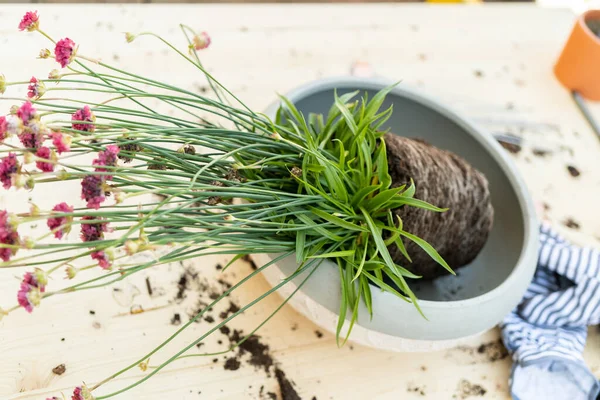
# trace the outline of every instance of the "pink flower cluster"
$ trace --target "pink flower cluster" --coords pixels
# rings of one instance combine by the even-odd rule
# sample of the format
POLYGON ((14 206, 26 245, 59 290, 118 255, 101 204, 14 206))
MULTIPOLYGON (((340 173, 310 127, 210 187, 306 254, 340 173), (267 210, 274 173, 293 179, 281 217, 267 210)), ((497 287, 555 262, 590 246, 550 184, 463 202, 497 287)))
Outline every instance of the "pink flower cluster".
POLYGON ((92 259, 97 260, 99 265, 102 269, 106 270, 110 269, 111 265, 111 260, 108 254, 104 251, 96 251, 91 254, 92 259))
MULTIPOLYGON (((20 240, 19 235, 15 228, 9 219, 9 215, 6 210, 2 210, 4 211, 0 211, 0 243, 10 246, 15 246, 19 245, 20 240)), ((9 261, 12 255, 16 254, 18 248, 4 247, 0 247, 0 257, 4 262, 9 261)))
POLYGON ((94 398, 87 387, 84 385, 75 388, 72 395, 71 400, 94 400, 94 398))
POLYGON ((2 158, 0 165, 0 181, 5 189, 9 189, 12 185, 14 175, 19 171, 19 165, 17 159, 16 154, 10 152, 6 157, 2 158))
POLYGON ((211 43, 211 39, 207 32, 201 32, 201 33, 193 37, 193 43, 195 50, 202 50, 208 48, 211 43))
POLYGON ((19 30, 22 31, 26 30, 30 32, 38 29, 39 25, 39 17, 36 10, 33 12, 26 12, 19 24, 19 30))
POLYGON ((38 80, 34 77, 32 77, 28 86, 28 91, 27 96, 30 98, 38 98, 40 97, 45 93, 46 89, 43 83, 38 80))
POLYGON ((70 64, 75 54, 75 42, 69 38, 65 38, 60 40, 56 43, 55 50, 55 59, 61 66, 63 68, 70 64))
POLYGON ((34 307, 39 305, 42 296, 41 294, 45 292, 45 287, 47 283, 47 275, 41 270, 37 268, 34 273, 29 272, 25 273, 18 292, 17 295, 18 304, 24 308, 27 312, 31 313, 34 307))
POLYGON ((107 222, 102 222, 103 219, 101 217, 89 216, 84 216, 81 220, 81 240, 84 242, 91 242, 99 240, 104 238, 104 233, 110 231, 107 222), (83 221, 97 221, 93 223, 86 223, 83 221))
POLYGON ((54 172, 54 164, 53 160, 55 156, 51 150, 47 147, 43 146, 38 149, 35 155, 40 158, 36 162, 36 167, 40 169, 43 172, 54 172))
POLYGON ((87 105, 81 109, 75 112, 72 116, 72 121, 82 121, 80 122, 72 122, 72 129, 91 133, 95 131, 95 126, 94 124, 96 119, 89 106, 87 105))
MULTIPOLYGON (((47 225, 51 231, 54 231, 55 238, 60 239, 67 233, 70 231, 73 218, 72 216, 56 216, 47 219, 47 225)), ((58 204, 53 207, 52 211, 59 213, 63 213, 67 214, 73 212, 73 207, 64 202, 58 204)))
POLYGON ((5 116, 0 116, 0 141, 4 141, 7 138, 8 134, 8 124, 5 116))
MULTIPOLYGON (((106 182, 112 180, 112 175, 89 175, 83 178, 81 183, 82 189, 82 193, 81 197, 87 202, 87 206, 91 208, 98 209, 101 203, 105 201, 105 190, 106 182)), ((103 167, 116 167, 118 159, 119 147, 115 145, 108 145, 105 150, 98 152, 98 158, 93 161, 93 165, 96 166, 95 172, 108 172, 107 168, 103 167)))
POLYGON ((52 141, 53 145, 55 146, 56 150, 59 154, 70 151, 71 140, 70 136, 65 135, 59 132, 53 132, 50 134, 52 141))

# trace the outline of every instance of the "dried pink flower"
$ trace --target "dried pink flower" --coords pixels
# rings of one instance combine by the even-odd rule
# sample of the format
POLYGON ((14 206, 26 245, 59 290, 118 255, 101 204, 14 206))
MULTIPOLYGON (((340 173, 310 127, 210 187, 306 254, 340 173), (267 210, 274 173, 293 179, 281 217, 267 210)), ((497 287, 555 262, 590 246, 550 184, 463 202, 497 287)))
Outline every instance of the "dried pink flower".
POLYGON ((39 81, 34 77, 32 77, 28 86, 28 92, 27 96, 30 98, 36 98, 36 99, 42 96, 46 91, 46 89, 44 83, 39 81))
POLYGON ((43 146, 38 149, 36 153, 36 156, 44 160, 36 160, 36 167, 40 169, 41 171, 46 172, 54 172, 54 160, 55 156, 51 150, 47 147, 43 146))
POLYGON ((36 149, 40 147, 43 141, 43 136, 38 133, 33 132, 30 128, 25 128, 21 134, 19 134, 19 138, 24 147, 32 149, 36 149))
POLYGON ((83 242, 91 242, 99 240, 104 237, 104 233, 109 231, 108 224, 107 222, 97 222, 102 221, 102 217, 88 216, 84 216, 81 220, 81 238, 83 242), (85 223, 82 221, 97 221, 94 223, 85 223))
POLYGON ((12 186, 13 176, 17 173, 19 169, 19 165, 17 159, 16 154, 10 152, 6 157, 2 158, 0 165, 0 180, 4 188, 4 189, 8 189, 12 186))
POLYGON ((48 282, 47 275, 42 269, 36 269, 33 273, 29 272, 25 273, 18 292, 17 294, 17 298, 19 305, 26 309, 30 313, 32 312, 34 307, 39 305, 41 298, 41 293, 45 293, 45 287, 48 282))
POLYGON ((26 101, 22 106, 18 108, 16 113, 18 117, 22 120, 23 124, 26 125, 33 119, 37 119, 37 112, 32 103, 28 101, 26 101))
MULTIPOLYGON (((0 211, 0 243, 13 246, 19 244, 19 236, 14 225, 10 222, 9 215, 6 210, 2 210, 4 211, 0 211)), ((9 261, 11 256, 17 253, 17 248, 2 247, 0 250, 0 257, 4 262, 9 261)))
MULTIPOLYGON (((93 165, 97 166, 96 171, 99 172, 107 172, 107 168, 98 168, 98 166, 103 166, 116 167, 118 159, 117 156, 120 150, 118 146, 114 145, 107 145, 106 150, 98 152, 98 158, 93 161, 93 165)), ((109 176, 106 176, 107 181, 113 178, 109 176)))
MULTIPOLYGON (((55 238, 60 239, 66 234, 70 231, 73 218, 72 216, 58 216, 52 217, 47 219, 47 225, 52 232, 53 230, 55 238)), ((54 206, 52 210, 54 212, 67 214, 73 212, 73 207, 64 202, 62 202, 54 206)))
POLYGON ((61 154, 64 152, 69 152, 71 143, 71 137, 67 135, 63 134, 59 132, 52 132, 50 135, 52 142, 56 149, 59 154, 61 154))
POLYGON ((32 12, 30 11, 31 12, 26 12, 21 21, 19 24, 19 30, 22 31, 26 30, 30 32, 31 32, 38 29, 39 25, 39 17, 36 10, 32 12))
POLYGON ((0 141, 1 141, 5 140, 8 136, 8 125, 5 116, 0 116, 0 141))
POLYGON ((102 269, 106 270, 110 269, 111 265, 111 260, 109 256, 106 252, 102 251, 96 251, 91 254, 92 259, 97 260, 99 265, 102 269))
POLYGON ((72 395, 71 400, 94 400, 94 398, 87 387, 84 385, 75 388, 72 395))
POLYGON ((104 177, 97 175, 89 175, 84 177, 81 183, 82 191, 81 198, 87 202, 87 207, 97 209, 99 208, 101 203, 105 201, 105 196, 104 185, 105 181, 104 177))
POLYGON ((75 112, 72 116, 72 121, 82 121, 85 123, 78 123, 72 122, 73 129, 86 132, 94 132, 95 128, 94 124, 96 119, 89 106, 87 105, 81 109, 75 112))
POLYGON ((60 40, 56 43, 55 50, 55 59, 63 68, 67 66, 72 60, 75 54, 75 42, 69 38, 65 38, 60 40))
POLYGON ((193 39, 193 45, 195 50, 202 50, 208 48, 211 43, 211 39, 207 32, 202 32, 199 34, 194 36, 193 39))

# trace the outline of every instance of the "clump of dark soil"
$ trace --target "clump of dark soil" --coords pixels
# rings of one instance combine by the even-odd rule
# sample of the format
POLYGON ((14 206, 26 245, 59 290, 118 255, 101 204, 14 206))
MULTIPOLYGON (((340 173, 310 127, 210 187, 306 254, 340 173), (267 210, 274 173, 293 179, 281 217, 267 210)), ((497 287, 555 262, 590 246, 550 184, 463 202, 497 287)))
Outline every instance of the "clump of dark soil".
POLYGON ((485 356, 488 362, 493 362, 504 359, 509 356, 509 353, 502 341, 499 339, 492 342, 481 344, 477 349, 477 353, 485 356))
POLYGON ((579 230, 580 228, 580 224, 573 219, 572 217, 568 217, 567 219, 563 221, 563 225, 571 229, 579 230))
POLYGON ((66 372, 66 368, 65 364, 60 364, 52 369, 52 372, 55 374, 60 376, 66 372))
POLYGON ((572 177, 578 177, 582 174, 581 173, 575 166, 569 165, 568 164, 567 169, 569 173, 572 177))
POLYGON ((239 369, 241 364, 239 360, 235 357, 232 357, 227 359, 224 365, 224 369, 234 371, 239 369))
POLYGON ((465 379, 461 379, 458 384, 457 393, 459 399, 466 399, 470 397, 483 396, 487 393, 487 390, 478 384, 474 384, 465 379))
POLYGON ((426 396, 425 388, 414 384, 409 384, 407 387, 407 391, 410 392, 418 394, 422 396, 426 396))
POLYGON ((280 388, 282 400, 301 400, 301 398, 293 387, 291 382, 287 378, 282 370, 276 367, 275 374, 276 378, 280 388))
POLYGON ((257 266, 253 260, 249 255, 244 255, 241 259, 248 263, 249 263, 251 268, 254 270, 257 270, 257 266))

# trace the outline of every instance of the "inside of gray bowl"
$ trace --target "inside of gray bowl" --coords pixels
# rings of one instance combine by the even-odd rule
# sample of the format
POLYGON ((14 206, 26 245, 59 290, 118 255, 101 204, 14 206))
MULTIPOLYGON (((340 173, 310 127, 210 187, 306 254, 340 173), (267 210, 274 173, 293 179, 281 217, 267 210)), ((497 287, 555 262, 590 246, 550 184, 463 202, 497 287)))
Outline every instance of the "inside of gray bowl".
MULTIPOLYGON (((475 139, 474 135, 484 135, 450 114, 444 116, 444 110, 438 105, 404 91, 400 88, 388 95, 383 107, 388 107, 393 104, 394 109, 391 117, 383 128, 389 128, 393 133, 407 137, 421 138, 438 147, 452 151, 465 159, 486 176, 489 182, 492 201, 495 212, 493 229, 484 248, 475 260, 470 264, 457 270, 457 276, 445 276, 432 281, 416 280, 412 282, 411 286, 420 300, 444 301, 464 300, 482 295, 500 285, 508 276, 517 264, 524 242, 524 232, 523 211, 513 188, 502 168, 481 142, 475 139)), ((303 114, 316 113, 326 114, 334 100, 334 90, 330 87, 323 87, 305 93, 292 100, 303 114)), ((372 98, 376 91, 367 90, 358 83, 353 87, 336 88, 339 95, 356 90, 363 90, 372 98)))

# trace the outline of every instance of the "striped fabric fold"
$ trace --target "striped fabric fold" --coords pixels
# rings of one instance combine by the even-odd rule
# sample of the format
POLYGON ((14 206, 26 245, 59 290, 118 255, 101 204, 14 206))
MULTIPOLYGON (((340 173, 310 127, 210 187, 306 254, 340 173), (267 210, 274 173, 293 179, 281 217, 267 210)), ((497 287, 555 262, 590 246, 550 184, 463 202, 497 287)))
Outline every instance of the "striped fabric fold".
MULTIPOLYGON (((588 382, 586 387, 576 389, 595 399, 598 389, 597 381, 585 365, 582 355, 587 337, 587 326, 600 323, 600 253, 597 249, 577 247, 571 244, 545 223, 540 229, 540 246, 537 269, 533 279, 520 304, 506 317, 501 325, 503 340, 515 363, 512 374, 536 374, 538 380, 540 375, 531 368, 525 367, 538 363, 540 368, 550 368, 547 360, 555 360, 552 369, 544 372, 551 376, 561 370, 571 373, 575 369, 582 377, 581 382, 588 382), (579 367, 556 367, 555 363, 579 367)), ((519 376, 518 382, 523 382, 523 376, 519 376)))

